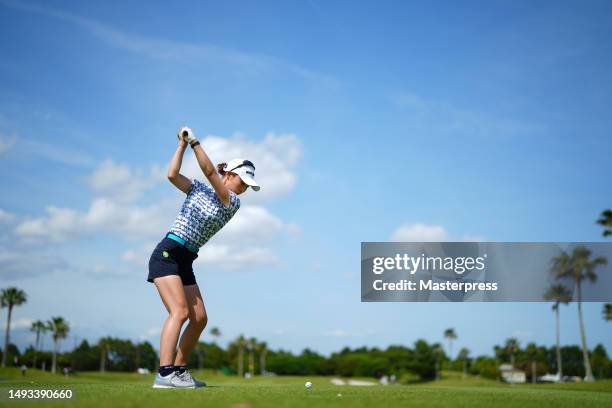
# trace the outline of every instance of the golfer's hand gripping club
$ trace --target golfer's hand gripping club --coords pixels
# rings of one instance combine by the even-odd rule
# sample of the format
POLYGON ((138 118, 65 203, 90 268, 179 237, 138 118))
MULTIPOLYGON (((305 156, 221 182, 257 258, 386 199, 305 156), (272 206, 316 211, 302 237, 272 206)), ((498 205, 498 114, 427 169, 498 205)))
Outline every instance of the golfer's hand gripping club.
POLYGON ((194 135, 192 130, 188 127, 180 127, 178 137, 191 145, 198 141, 196 137, 194 135))

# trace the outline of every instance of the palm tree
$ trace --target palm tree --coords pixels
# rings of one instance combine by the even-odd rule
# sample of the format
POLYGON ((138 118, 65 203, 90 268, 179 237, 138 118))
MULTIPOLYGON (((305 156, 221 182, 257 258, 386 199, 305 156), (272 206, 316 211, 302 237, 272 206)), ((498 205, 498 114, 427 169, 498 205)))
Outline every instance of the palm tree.
MULTIPOLYGON (((48 321, 47 321, 45 322, 44 323, 44 328, 42 332, 41 333, 41 350, 45 349, 44 348, 44 341, 46 333, 47 332, 52 332, 53 328, 52 324, 48 321)), ((42 364, 41 365, 41 369, 46 372, 46 360, 43 360, 42 364)))
POLYGON ((603 314, 604 320, 609 321, 611 321, 612 319, 612 304, 608 303, 609 304, 605 304, 603 308, 603 314))
POLYGON ((432 350, 436 358, 435 371, 436 380, 440 380, 441 378, 441 360, 444 353, 443 349, 442 348, 439 344, 435 344, 432 350))
MULTIPOLYGON (((500 366, 504 352, 504 350, 501 346, 497 345, 494 346, 494 350, 496 365, 496 369, 500 366)), ((501 379, 499 370, 497 370, 498 374, 498 380, 500 380, 501 379)))
POLYGON ((459 351, 458 355, 458 359, 462 360, 463 364, 462 374, 462 378, 465 379, 467 376, 467 359, 468 361, 470 350, 464 347, 459 351))
POLYGON ((4 349, 2 356, 2 360, 1 364, 3 368, 6 366, 6 361, 8 353, 8 349, 10 333, 10 327, 12 312, 14 306, 19 306, 27 301, 27 296, 25 292, 15 287, 9 287, 1 290, 0 298, 0 307, 8 307, 8 315, 5 334, 4 349))
POLYGON ((47 330, 47 326, 44 322, 40 320, 35 320, 37 321, 32 322, 30 330, 31 331, 36 333, 35 348, 34 353, 33 364, 33 368, 36 368, 37 355, 40 350, 41 336, 42 333, 47 330))
POLYGON ((105 372, 106 370, 106 363, 108 358, 108 354, 110 351, 110 347, 112 339, 109 337, 102 337, 98 342, 98 346, 100 349, 100 372, 105 372))
POLYGON ((198 369, 203 369, 204 365, 203 366, 204 362, 205 350, 204 348, 205 344, 203 343, 198 342, 195 347, 194 350, 197 356, 198 362, 198 369))
POLYGON ((554 301, 552 308, 556 316, 556 347, 557 369, 559 380, 562 380, 562 363, 560 345, 560 319, 559 317, 560 311, 559 307, 561 303, 568 304, 571 299, 571 294, 568 288, 561 284, 557 284, 551 286, 544 295, 544 300, 554 301))
POLYGON ((55 374, 57 367, 57 354, 59 350, 59 340, 66 338, 69 332, 69 326, 63 317, 56 316, 58 317, 52 317, 49 321, 49 325, 51 326, 54 343, 54 348, 52 358, 52 373, 55 374))
POLYGON ((564 250, 559 256, 553 257, 551 271, 557 279, 570 278, 574 279, 575 291, 577 298, 578 310, 581 340, 582 345, 583 359, 585 370, 585 381, 594 381, 589 358, 583 319, 581 301, 581 286, 584 279, 595 283, 597 276, 595 269, 600 266, 608 264, 606 257, 598 257, 593 260, 589 259, 592 253, 589 249, 583 246, 577 246, 573 251, 572 255, 568 255, 564 250))
POLYGON ((242 334, 238 337, 237 342, 239 352, 238 359, 238 373, 239 377, 243 378, 244 376, 244 348, 246 344, 246 340, 244 336, 242 334))
POLYGON ((603 211, 601 215, 599 220, 597 220, 597 223, 603 226, 604 230, 602 234, 604 237, 611 236, 612 234, 612 209, 608 209, 603 211))
POLYGON ((135 351, 134 356, 134 360, 135 366, 137 370, 140 368, 141 358, 141 345, 138 341, 134 341, 134 347, 135 351))
POLYGON ((453 328, 449 328, 444 331, 444 336, 447 340, 448 338, 449 346, 449 359, 452 360, 452 341, 457 338, 457 336, 454 329, 453 328))
POLYGON ((532 379, 532 383, 536 384, 536 358, 538 351, 537 345, 534 343, 529 343, 526 347, 525 351, 531 361, 532 379))
POLYGON ((267 347, 267 343, 262 341, 259 345, 260 367, 260 371, 261 375, 265 375, 266 373, 266 368, 265 370, 266 363, 267 347))
POLYGON ((218 327, 214 327, 210 329, 210 334, 213 338, 214 339, 213 342, 217 342, 216 341, 221 335, 221 333, 218 327))
POLYGON ((515 363, 515 353, 520 350, 519 349, 519 343, 517 339, 515 338, 510 338, 506 340, 505 349, 510 355, 511 363, 511 364, 514 369, 515 363))
POLYGON ((249 353, 249 371, 252 378, 254 376, 255 366, 255 361, 254 357, 255 349, 258 347, 257 342, 255 338, 253 337, 248 341, 247 345, 249 353))

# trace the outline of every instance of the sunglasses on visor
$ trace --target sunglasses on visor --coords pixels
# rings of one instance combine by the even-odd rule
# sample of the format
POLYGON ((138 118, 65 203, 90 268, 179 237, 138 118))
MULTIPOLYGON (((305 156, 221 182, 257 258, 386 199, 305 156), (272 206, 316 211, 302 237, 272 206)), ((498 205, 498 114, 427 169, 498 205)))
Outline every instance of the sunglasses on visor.
POLYGON ((255 169, 255 167, 253 163, 249 160, 245 160, 242 162, 243 163, 239 165, 230 170, 226 170, 228 171, 232 171, 243 166, 249 166, 255 169))

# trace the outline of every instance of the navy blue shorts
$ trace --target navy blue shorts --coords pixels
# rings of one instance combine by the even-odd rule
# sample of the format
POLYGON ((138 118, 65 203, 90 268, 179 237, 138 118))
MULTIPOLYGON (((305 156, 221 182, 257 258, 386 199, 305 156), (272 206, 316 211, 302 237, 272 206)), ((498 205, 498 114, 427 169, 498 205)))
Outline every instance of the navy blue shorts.
POLYGON ((149 273, 146 281, 153 283, 155 278, 170 275, 177 275, 181 278, 183 285, 191 285, 196 284, 196 281, 192 265, 193 261, 198 257, 198 254, 191 251, 179 243, 165 236, 157 245, 153 251, 149 261, 149 273))

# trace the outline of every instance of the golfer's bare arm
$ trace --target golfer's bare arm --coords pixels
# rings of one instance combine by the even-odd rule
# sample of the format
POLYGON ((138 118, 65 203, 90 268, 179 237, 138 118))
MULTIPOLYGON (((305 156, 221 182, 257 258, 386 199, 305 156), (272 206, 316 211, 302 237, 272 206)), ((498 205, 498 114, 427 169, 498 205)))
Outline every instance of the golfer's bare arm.
MULTIPOLYGON (((203 149, 201 145, 197 145, 193 150, 200 167, 226 208, 230 205, 230 200, 229 191, 225 186, 221 178, 218 174, 215 167, 212 163, 203 149)), ((191 180, 180 173, 180 169, 182 164, 182 159, 188 143, 179 139, 179 143, 169 165, 167 177, 177 188, 187 194, 191 188, 191 180)))
POLYGON ((229 191, 224 184, 215 167, 199 143, 193 150, 199 165, 201 169, 225 207, 230 206, 230 196, 229 191))
POLYGON ((183 141, 179 141, 177 148, 170 162, 167 175, 169 181, 173 184, 180 190, 187 194, 191 188, 191 180, 180 173, 180 169, 182 164, 182 158, 188 144, 183 141))

